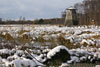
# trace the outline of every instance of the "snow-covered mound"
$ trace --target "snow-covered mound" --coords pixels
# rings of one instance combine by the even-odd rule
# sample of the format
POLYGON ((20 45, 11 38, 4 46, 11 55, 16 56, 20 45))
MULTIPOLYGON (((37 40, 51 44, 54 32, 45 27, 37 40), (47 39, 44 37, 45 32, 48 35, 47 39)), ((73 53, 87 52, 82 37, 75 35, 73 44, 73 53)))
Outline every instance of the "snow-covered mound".
POLYGON ((69 49, 64 46, 60 45, 61 46, 58 46, 54 48, 49 52, 48 51, 47 58, 49 59, 53 58, 51 57, 53 56, 60 52, 62 51, 60 50, 65 50, 66 52, 66 54, 67 52, 69 56, 70 52, 69 49))
POLYGON ((44 63, 48 64, 46 63, 51 62, 56 60, 60 60, 62 62, 67 62, 65 61, 70 60, 70 53, 69 49, 64 46, 60 45, 61 46, 58 46, 54 48, 47 53, 47 59, 44 63))

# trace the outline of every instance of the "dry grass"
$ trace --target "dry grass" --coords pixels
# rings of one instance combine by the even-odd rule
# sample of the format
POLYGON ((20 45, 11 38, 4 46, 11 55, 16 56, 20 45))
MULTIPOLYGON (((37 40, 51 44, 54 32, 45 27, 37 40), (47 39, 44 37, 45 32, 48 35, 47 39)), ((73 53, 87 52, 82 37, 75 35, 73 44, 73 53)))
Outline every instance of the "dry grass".
POLYGON ((100 39, 100 35, 96 35, 89 38, 100 39))
POLYGON ((26 30, 22 30, 17 33, 20 35, 26 32, 30 32, 26 30))
POLYGON ((5 39, 9 41, 16 40, 12 37, 14 36, 12 36, 8 33, 7 32, 4 36, 5 39))
POLYGON ((63 45, 70 49, 75 48, 77 48, 82 47, 80 46, 82 45, 78 44, 71 43, 69 39, 66 40, 64 37, 64 35, 62 35, 58 37, 58 43, 61 45, 63 45))
POLYGON ((51 48, 53 48, 57 46, 55 38, 51 37, 50 41, 51 43, 51 48))
POLYGON ((26 43, 31 42, 32 38, 26 34, 23 35, 18 37, 17 36, 17 40, 22 43, 26 43))

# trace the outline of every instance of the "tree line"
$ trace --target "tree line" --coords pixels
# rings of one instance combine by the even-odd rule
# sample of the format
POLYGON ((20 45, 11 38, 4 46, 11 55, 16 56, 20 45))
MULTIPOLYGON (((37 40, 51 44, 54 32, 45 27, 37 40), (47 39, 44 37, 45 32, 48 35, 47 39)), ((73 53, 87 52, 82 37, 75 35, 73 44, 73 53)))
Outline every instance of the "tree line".
MULTIPOLYGON (((80 3, 76 3, 74 6, 77 10, 79 22, 80 25, 90 25, 91 24, 100 25, 100 18, 99 20, 100 16, 100 0, 84 0, 80 3)), ((62 11, 62 18, 64 19, 66 15, 66 14, 65 10, 63 13, 62 11)))
POLYGON ((77 8, 77 13, 78 11, 80 25, 90 25, 91 24, 100 25, 100 18, 99 20, 100 16, 100 0, 85 0, 81 3, 78 3, 73 6, 76 8, 77 8))

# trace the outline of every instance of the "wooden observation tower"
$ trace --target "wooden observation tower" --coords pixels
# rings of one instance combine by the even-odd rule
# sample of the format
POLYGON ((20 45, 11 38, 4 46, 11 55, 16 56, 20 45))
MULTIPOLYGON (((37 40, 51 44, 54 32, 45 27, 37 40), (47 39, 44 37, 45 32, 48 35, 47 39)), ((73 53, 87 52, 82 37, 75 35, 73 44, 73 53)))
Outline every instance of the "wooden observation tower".
POLYGON ((78 20, 77 16, 76 9, 71 7, 71 8, 66 9, 66 15, 64 25, 70 26, 77 25, 78 25, 78 20))

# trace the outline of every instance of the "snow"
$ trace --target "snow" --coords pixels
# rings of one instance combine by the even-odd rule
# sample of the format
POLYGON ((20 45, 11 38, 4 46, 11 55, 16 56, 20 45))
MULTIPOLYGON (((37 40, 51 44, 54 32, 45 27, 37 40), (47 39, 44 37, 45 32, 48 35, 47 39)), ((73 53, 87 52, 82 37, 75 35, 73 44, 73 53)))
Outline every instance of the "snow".
POLYGON ((48 51, 47 58, 51 59, 52 55, 53 56, 62 49, 66 49, 64 50, 68 51, 69 54, 71 54, 69 50, 69 48, 68 50, 65 46, 59 45, 61 46, 58 46, 53 49, 49 52, 48 51))
POLYGON ((45 53, 48 52, 52 49, 46 49, 41 52, 45 53))
POLYGON ((48 58, 50 59, 53 56, 58 52, 61 50, 59 49, 64 49, 69 52, 70 55, 71 53, 71 60, 64 64, 62 63, 61 67, 68 64, 69 63, 77 63, 83 61, 87 62, 86 61, 88 57, 89 61, 94 61, 92 60, 96 58, 94 57, 97 57, 97 59, 100 59, 100 26, 80 26, 70 27, 64 26, 60 27, 56 25, 27 25, 23 25, 23 30, 27 31, 29 32, 25 32, 21 35, 18 33, 22 31, 22 26, 20 25, 0 25, 0 34, 4 37, 0 37, 0 42, 1 44, 0 49, 0 55, 4 54, 8 54, 11 56, 8 56, 5 60, 1 55, 0 59, 0 63, 4 62, 4 65, 8 66, 12 63, 16 66, 18 65, 20 67, 22 63, 24 65, 27 67, 29 65, 33 66, 37 65, 35 64, 44 65, 39 62, 43 62, 42 63, 48 58), (61 46, 65 44, 59 44, 58 39, 60 35, 64 35, 63 36, 66 41, 69 40, 71 44, 77 44, 81 47, 76 48, 68 49, 64 46, 61 46), (26 46, 24 45, 31 46, 32 46, 32 49, 28 48, 30 52, 37 60, 33 59, 32 60, 27 58, 25 58, 25 51, 21 49, 22 46, 26 46), (22 35, 26 35, 32 38, 30 42, 25 44, 20 42, 19 41, 17 38, 22 35), (8 41, 4 38, 6 33, 8 33, 14 38, 14 42, 18 43, 17 44, 17 45, 12 41, 8 41), (47 49, 50 48, 52 44, 50 40, 53 39, 51 38, 55 39, 55 44, 58 46, 53 49, 47 49), (45 43, 39 42, 37 42, 37 38, 38 40, 40 36, 41 37, 43 38, 45 43), (3 46, 8 46, 9 44, 12 48, 12 46, 17 46, 12 49, 9 49, 3 46), (84 44, 87 45, 85 48, 84 44), (36 54, 41 54, 39 55, 34 55, 36 54), (46 46, 41 46, 44 45, 46 46), (93 58, 91 58, 92 56, 93 58), (94 37, 95 36, 97 37, 94 37), (14 55, 11 55, 12 54, 14 55))
POLYGON ((80 62, 79 58, 75 56, 71 56, 71 60, 67 61, 67 63, 75 63, 80 62))
POLYGON ((94 45, 95 43, 96 42, 92 40, 88 40, 84 39, 80 42, 80 44, 84 44, 85 43, 89 45, 94 45))
POLYGON ((36 57, 36 59, 42 63, 45 61, 47 60, 45 59, 47 59, 45 54, 41 54, 41 55, 36 57))
POLYGON ((22 66, 26 67, 30 66, 31 67, 35 67, 36 65, 32 60, 26 59, 20 60, 22 59, 17 59, 13 61, 12 64, 14 64, 14 67, 24 67, 22 66))
POLYGON ((65 63, 62 63, 61 66, 58 67, 69 67, 69 64, 65 63))
POLYGON ((0 52, 0 54, 11 54, 11 51, 8 49, 1 49, 0 52))
POLYGON ((95 67, 100 67, 100 65, 96 65, 95 67))
POLYGON ((87 57, 86 56, 82 56, 81 58, 80 56, 80 61, 86 61, 87 59, 87 57))

